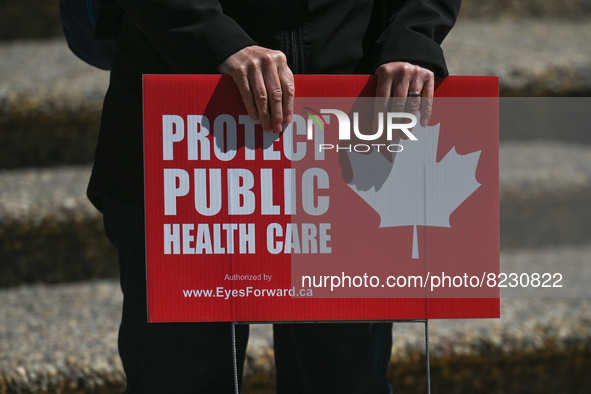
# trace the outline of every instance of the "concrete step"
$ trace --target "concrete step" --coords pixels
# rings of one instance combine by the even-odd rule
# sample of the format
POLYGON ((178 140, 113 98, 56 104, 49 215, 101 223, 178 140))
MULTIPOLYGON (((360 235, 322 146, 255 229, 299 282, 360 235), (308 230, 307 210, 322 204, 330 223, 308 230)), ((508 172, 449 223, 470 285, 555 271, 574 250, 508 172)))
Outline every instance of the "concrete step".
POLYGON ((521 19, 524 18, 550 18, 579 19, 591 16, 591 2, 588 0, 574 0, 567 2, 540 0, 463 0, 460 16, 460 19, 484 19, 509 18, 521 19))
MULTIPOLYGON (((503 272, 520 271, 527 267, 539 267, 540 261, 547 261, 543 268, 563 273, 565 278, 578 278, 583 280, 564 280, 563 285, 574 290, 566 298, 554 299, 550 289, 536 295, 502 300, 502 314, 500 319, 448 320, 430 320, 430 347, 433 388, 435 392, 456 393, 587 393, 591 384, 591 377, 588 373, 591 363, 591 303, 588 285, 591 273, 587 272, 582 277, 577 267, 591 263, 591 244, 577 246, 503 252, 501 258, 503 272)), ((122 297, 116 280, 94 280, 86 282, 56 285, 39 284, 0 289, 0 393, 113 393, 122 391, 125 383, 116 343, 122 297)), ((399 323, 394 325, 394 343, 389 375, 396 393, 426 393, 424 326, 418 323, 399 323)), ((244 393, 274 393, 274 371, 271 326, 263 324, 252 325, 245 374, 244 393)))
POLYGON ((101 214, 86 200, 85 191, 91 169, 87 166, 4 171, 0 172, 0 286, 12 285, 24 282, 44 282, 51 283, 105 277, 117 277, 118 271, 114 249, 104 235, 101 214))
MULTIPOLYGON (((55 282, 72 281, 98 277, 116 277, 118 273, 113 250, 102 231, 102 218, 85 197, 86 184, 90 174, 90 166, 35 169, 0 170, 0 286, 14 285, 25 282, 55 282)), ((591 243, 591 146, 539 141, 535 142, 505 142, 501 144, 500 158, 501 246, 504 250, 566 244, 573 245, 591 243)))
POLYGON ((0 3, 0 40, 9 40, 21 38, 43 38, 59 36, 63 34, 59 17, 59 0, 34 0, 25 2, 16 0, 2 0, 0 3))
POLYGON ((500 152, 500 198, 501 248, 543 247, 547 245, 576 244, 586 243, 591 237, 591 147, 585 145, 565 143, 554 141, 514 141, 501 143, 500 152))
POLYGON ((108 85, 108 72, 99 70, 85 64, 71 53, 62 39, 47 41, 18 41, 0 45, 0 73, 4 76, 0 80, 0 144, 3 148, 3 153, 0 157, 0 168, 5 168, 90 163, 93 159, 103 99, 108 85))
MULTIPOLYGON (((567 20, 538 20, 531 18, 503 19, 493 22, 489 21, 459 20, 442 45, 451 75, 498 75, 500 80, 500 95, 504 97, 508 96, 525 97, 580 96, 589 96, 591 91, 591 53, 580 49, 587 47, 591 36, 591 21, 586 19, 577 21, 567 20)), ((532 4, 532 1, 520 1, 519 4, 532 4)))
MULTIPOLYGON (((108 85, 108 73, 91 67, 76 58, 68 49, 62 38, 43 41, 14 41, 0 44, 0 137, 0 145, 4 148, 0 160, 0 168, 81 164, 92 162, 103 98, 108 85)), ((499 75, 501 96, 591 96, 591 52, 582 50, 591 40, 591 21, 541 21, 533 19, 503 20, 497 22, 464 20, 459 22, 443 45, 453 75, 499 75)), ((501 139, 526 139, 553 138, 591 144, 591 134, 580 128, 555 127, 551 120, 566 114, 577 117, 576 124, 586 124, 590 116, 589 111, 569 111, 570 103, 565 110, 553 102, 548 104, 538 100, 521 102, 521 111, 510 101, 501 101, 502 119, 501 139), (537 123, 529 121, 534 115, 537 123)), ((577 102, 581 108, 588 108, 589 98, 577 102)))

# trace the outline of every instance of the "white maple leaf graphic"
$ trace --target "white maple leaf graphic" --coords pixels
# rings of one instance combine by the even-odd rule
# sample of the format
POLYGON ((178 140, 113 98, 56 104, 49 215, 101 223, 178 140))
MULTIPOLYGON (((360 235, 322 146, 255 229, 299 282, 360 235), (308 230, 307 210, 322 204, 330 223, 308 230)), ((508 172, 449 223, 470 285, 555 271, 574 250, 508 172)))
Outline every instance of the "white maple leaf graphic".
POLYGON ((417 226, 451 227, 448 217, 481 185, 476 181, 475 174, 481 151, 459 156, 453 147, 438 164, 436 159, 439 137, 439 125, 424 127, 416 126, 413 132, 419 141, 404 140, 400 142, 404 150, 396 154, 393 162, 388 161, 383 155, 375 150, 370 154, 348 153, 353 171, 353 178, 349 186, 369 205, 380 215, 380 227, 413 226, 413 236, 412 259, 418 259, 417 226))

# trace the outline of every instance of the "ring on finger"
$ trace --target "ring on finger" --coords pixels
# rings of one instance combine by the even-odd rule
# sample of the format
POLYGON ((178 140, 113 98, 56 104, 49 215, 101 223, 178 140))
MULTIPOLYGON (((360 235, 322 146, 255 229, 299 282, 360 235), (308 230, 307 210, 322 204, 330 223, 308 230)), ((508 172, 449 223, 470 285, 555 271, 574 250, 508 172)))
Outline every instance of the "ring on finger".
POLYGON ((407 95, 409 96, 407 97, 419 97, 421 96, 421 92, 419 91, 409 91, 407 95))

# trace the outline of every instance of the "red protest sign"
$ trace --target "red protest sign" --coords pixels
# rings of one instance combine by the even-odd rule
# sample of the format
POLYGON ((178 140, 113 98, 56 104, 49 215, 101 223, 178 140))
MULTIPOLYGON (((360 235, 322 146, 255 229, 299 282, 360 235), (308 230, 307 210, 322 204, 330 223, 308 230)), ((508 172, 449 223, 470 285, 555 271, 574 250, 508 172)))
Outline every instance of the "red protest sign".
POLYGON ((498 182, 498 120, 497 79, 492 77, 450 77, 438 84, 429 126, 411 125, 413 117, 383 108, 372 98, 376 80, 367 76, 297 76, 293 121, 281 134, 265 133, 246 115, 237 90, 230 78, 218 76, 156 75, 144 77, 144 128, 148 301, 150 321, 270 321, 381 320, 499 316, 499 301, 495 278, 499 269, 498 182), (397 140, 398 133, 407 134, 410 139, 397 140))

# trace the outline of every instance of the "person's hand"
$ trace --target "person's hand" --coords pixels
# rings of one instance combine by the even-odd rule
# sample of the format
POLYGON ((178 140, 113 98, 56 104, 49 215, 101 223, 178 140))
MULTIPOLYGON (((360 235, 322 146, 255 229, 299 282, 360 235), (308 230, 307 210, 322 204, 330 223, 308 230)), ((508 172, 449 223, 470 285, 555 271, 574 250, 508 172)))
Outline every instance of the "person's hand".
POLYGON ((284 123, 290 123, 292 119, 295 88, 293 74, 287 64, 286 56, 281 52, 257 46, 249 46, 235 53, 225 60, 218 68, 221 73, 231 75, 239 90, 248 115, 254 120, 259 120, 264 131, 282 132, 284 123))
MULTIPOLYGON (((376 70, 377 80, 376 97, 381 98, 381 106, 389 107, 392 112, 409 112, 416 116, 420 110, 421 115, 420 124, 427 127, 432 111, 432 106, 435 82, 434 74, 429 70, 416 65, 404 62, 391 62, 382 65, 376 70)), ((408 138, 400 131, 400 137, 404 139, 408 138)))

